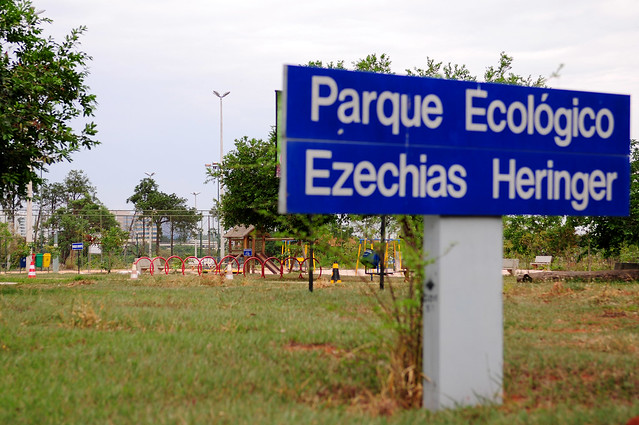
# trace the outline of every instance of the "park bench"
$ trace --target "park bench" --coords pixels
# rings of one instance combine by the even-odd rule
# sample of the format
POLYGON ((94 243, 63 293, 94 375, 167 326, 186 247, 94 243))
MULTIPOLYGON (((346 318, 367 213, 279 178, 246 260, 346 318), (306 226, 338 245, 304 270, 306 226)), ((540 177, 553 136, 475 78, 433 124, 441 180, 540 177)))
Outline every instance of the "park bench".
POLYGON ((502 264, 502 269, 505 270, 509 271, 511 275, 515 275, 518 268, 519 263, 519 259, 503 259, 502 264))
POLYGON ((536 269, 539 266, 546 267, 550 268, 550 265, 552 261, 553 256, 536 256, 534 262, 531 263, 531 266, 536 269))

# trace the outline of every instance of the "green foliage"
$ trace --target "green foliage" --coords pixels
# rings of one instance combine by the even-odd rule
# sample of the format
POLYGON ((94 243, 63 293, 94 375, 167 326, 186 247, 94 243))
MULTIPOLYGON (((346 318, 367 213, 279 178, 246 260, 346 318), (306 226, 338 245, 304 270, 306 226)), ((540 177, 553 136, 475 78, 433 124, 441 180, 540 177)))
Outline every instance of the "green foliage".
MULTIPOLYGON (((39 197, 41 209, 50 209, 51 216, 42 226, 58 232, 59 253, 63 264, 71 252, 71 244, 75 242, 82 242, 86 244, 101 243, 104 236, 110 231, 113 237, 117 232, 121 232, 119 224, 113 214, 95 197, 95 189, 83 171, 73 170, 68 173, 62 183, 44 184, 41 188, 39 197)), ((122 238, 127 234, 123 233, 122 238)))
POLYGON ((575 228, 581 222, 580 218, 553 216, 504 216, 504 230, 503 236, 504 244, 504 256, 508 258, 519 258, 531 261, 537 255, 563 256, 568 259, 576 247, 580 244, 582 237, 576 233, 575 228))
POLYGON ((2 0, 0 19, 0 145, 0 199, 25 195, 28 181, 40 182, 38 170, 44 170, 47 164, 70 160, 71 154, 83 148, 90 148, 99 143, 93 138, 97 132, 95 123, 87 122, 79 132, 73 128, 80 120, 92 117, 96 101, 84 82, 88 74, 87 65, 91 57, 78 49, 80 35, 85 31, 84 27, 74 29, 61 43, 42 36, 44 24, 51 23, 49 19, 40 16, 29 0, 2 0))
POLYGON ((318 61, 309 61, 307 65, 307 66, 312 67, 320 68, 335 69, 346 69, 344 66, 344 61, 342 60, 335 63, 331 61, 325 64, 320 60, 316 60, 318 61))
POLYGON ((20 258, 27 256, 29 253, 29 247, 26 243, 25 239, 15 235, 10 231, 8 223, 0 223, 0 268, 4 268, 8 265, 10 267, 18 267, 20 258))
MULTIPOLYGON (((535 78, 531 76, 524 77, 511 72, 514 58, 502 52, 497 66, 489 66, 485 71, 483 78, 485 82, 538 87, 545 87, 546 78, 542 76, 535 78)), ((471 74, 465 65, 451 64, 450 62, 445 65, 441 62, 437 62, 431 58, 427 58, 427 66, 425 69, 421 68, 406 69, 408 75, 466 81, 478 81, 477 77, 471 74)))
POLYGON ((392 63, 388 55, 382 53, 378 58, 377 54, 370 54, 366 56, 366 57, 355 62, 353 62, 353 66, 354 70, 361 71, 382 73, 389 74, 394 74, 391 69, 391 65, 392 63))
POLYGON ((615 256, 619 254, 621 249, 624 245, 639 245, 639 141, 632 139, 631 144, 630 167, 630 215, 627 217, 591 217, 589 223, 589 232, 593 245, 603 251, 606 257, 615 256))
POLYGON ((543 76, 539 76, 534 80, 531 75, 524 77, 510 72, 512 68, 513 57, 509 56, 503 52, 500 55, 499 64, 495 67, 491 66, 487 68, 484 74, 484 79, 486 82, 525 86, 540 87, 545 87, 546 80, 543 76))
POLYGON ((414 70, 406 69, 407 75, 414 76, 448 79, 466 81, 476 81, 478 78, 472 75, 465 65, 458 65, 449 63, 443 66, 443 62, 435 62, 432 58, 427 58, 427 69, 417 68, 412 69, 414 70))
POLYGON ((95 198, 96 193, 96 189, 90 182, 84 171, 71 170, 64 179, 62 184, 59 187, 54 184, 50 187, 51 192, 50 196, 60 196, 64 202, 68 202, 80 199, 80 198, 85 197, 95 198), (60 194, 58 191, 61 188, 63 189, 60 194))
POLYGON ((119 224, 113 214, 102 204, 97 200, 92 199, 88 197, 84 197, 69 202, 66 206, 57 209, 46 224, 58 230, 58 237, 62 262, 71 254, 71 244, 75 242, 84 242, 85 244, 98 243, 101 241, 103 235, 110 229, 114 228, 119 229, 119 224))
POLYGON ((101 246, 103 254, 106 254, 107 258, 103 267, 110 273, 113 263, 113 256, 119 252, 127 241, 129 235, 118 226, 112 226, 105 231, 101 236, 101 246))
POLYGON ((225 228, 241 225, 247 227, 251 225, 262 231, 273 231, 276 226, 275 218, 277 214, 277 200, 279 184, 279 179, 276 175, 276 152, 275 135, 272 131, 270 136, 267 140, 243 138, 235 140, 235 149, 225 156, 220 169, 208 169, 209 179, 221 179, 224 190, 217 208, 225 228))

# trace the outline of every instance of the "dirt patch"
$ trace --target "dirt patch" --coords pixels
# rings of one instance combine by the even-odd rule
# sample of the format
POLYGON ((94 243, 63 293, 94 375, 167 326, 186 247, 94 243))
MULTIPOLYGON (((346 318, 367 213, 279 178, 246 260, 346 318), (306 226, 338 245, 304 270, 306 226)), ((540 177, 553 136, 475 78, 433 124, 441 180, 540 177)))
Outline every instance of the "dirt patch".
POLYGON ((301 351, 313 351, 318 352, 335 357, 341 357, 346 352, 329 343, 302 343, 291 341, 284 346, 285 350, 290 352, 301 351))
POLYGON ((517 282, 536 282, 554 280, 565 280, 586 281, 590 280, 599 281, 622 281, 629 282, 639 280, 639 270, 604 270, 600 271, 552 271, 528 273, 517 276, 517 282))
POLYGON ((66 287, 73 287, 87 285, 92 285, 96 283, 96 281, 87 279, 83 279, 81 280, 74 281, 72 282, 67 284, 66 287))
POLYGON ((624 311, 606 310, 601 316, 601 317, 608 318, 613 318, 626 317, 627 315, 624 311))

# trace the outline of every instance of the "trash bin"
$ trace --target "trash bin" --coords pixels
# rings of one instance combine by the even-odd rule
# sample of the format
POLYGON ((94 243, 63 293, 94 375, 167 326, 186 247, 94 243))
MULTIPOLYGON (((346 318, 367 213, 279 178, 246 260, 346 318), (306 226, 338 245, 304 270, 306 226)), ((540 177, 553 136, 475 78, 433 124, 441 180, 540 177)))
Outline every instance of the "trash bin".
POLYGON ((43 256, 43 262, 42 267, 45 268, 50 268, 51 264, 51 253, 44 253, 43 256))
POLYGON ((366 267, 370 268, 374 268, 378 266, 380 262, 380 260, 379 255, 373 250, 371 249, 367 249, 361 257, 361 261, 366 267))
POLYGON ((41 253, 39 253, 35 255, 35 267, 37 267, 42 268, 43 258, 43 254, 41 253))

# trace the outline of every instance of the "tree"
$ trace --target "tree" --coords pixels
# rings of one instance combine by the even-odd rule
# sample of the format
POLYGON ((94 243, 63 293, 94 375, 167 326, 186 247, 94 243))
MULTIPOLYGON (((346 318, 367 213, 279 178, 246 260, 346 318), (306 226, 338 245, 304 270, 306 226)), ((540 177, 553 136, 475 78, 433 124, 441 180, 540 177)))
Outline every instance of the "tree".
MULTIPOLYGON (((51 217, 42 224, 43 228, 58 232, 61 258, 63 263, 70 253, 72 242, 101 243, 106 232, 112 229, 119 231, 120 227, 115 217, 97 198, 94 187, 83 171, 79 170, 72 170, 65 177, 62 183, 55 182, 51 183, 44 181, 36 198, 40 203, 41 212, 48 209, 51 217)), ((42 219, 38 215, 38 222, 42 219)), ((115 230, 111 232, 115 235, 115 230)))
POLYGON ((101 236, 100 242, 102 251, 107 257, 107 259, 103 266, 109 274, 113 264, 113 255, 117 253, 121 249, 128 239, 129 234, 119 227, 114 226, 107 229, 101 236))
POLYGON ((220 199, 218 210, 225 228, 241 225, 246 226, 252 225, 262 231, 271 231, 277 227, 277 206, 279 179, 276 174, 276 154, 275 135, 273 131, 267 140, 243 138, 235 140, 235 149, 226 155, 223 162, 218 170, 209 169, 208 173, 211 178, 220 178, 225 190, 220 199))
POLYGON ((376 54, 369 54, 363 59, 353 62, 354 70, 361 71, 382 73, 389 74, 394 74, 391 69, 391 65, 392 63, 388 55, 382 53, 378 58, 376 54))
POLYGON ((628 217, 590 217, 586 226, 592 244, 603 251, 604 255, 607 257, 618 255, 621 249, 625 245, 635 245, 639 244, 639 141, 632 139, 631 144, 630 167, 630 213, 628 217))
POLYGON ((504 224, 503 239, 505 256, 523 257, 529 259, 537 255, 551 255, 569 258, 579 244, 581 237, 574 231, 582 218, 556 216, 522 215, 518 216, 507 216, 503 217, 504 224))
POLYGON ((332 215, 316 215, 311 219, 302 215, 278 216, 278 202, 279 180, 277 173, 275 134, 272 130, 267 140, 243 138, 235 140, 235 150, 225 155, 224 160, 219 169, 208 169, 208 181, 220 178, 225 189, 216 210, 226 228, 241 225, 247 227, 252 225, 262 232, 271 232, 276 231, 305 240, 309 240, 312 228, 316 229, 320 226, 336 222, 336 217, 332 215))
POLYGON ((193 209, 186 208, 186 199, 180 197, 175 194, 167 194, 160 191, 158 186, 154 179, 148 177, 141 180, 139 184, 135 187, 133 195, 126 200, 133 203, 137 212, 139 212, 142 218, 147 218, 156 226, 156 253, 159 253, 160 240, 162 236, 162 225, 172 220, 173 215, 177 213, 182 216, 190 216, 192 222, 196 222, 202 217, 193 209))
POLYGON ((63 199, 68 202, 80 199, 82 197, 89 197, 94 198, 96 193, 96 189, 90 182, 84 171, 78 170, 71 170, 67 175, 62 183, 64 188, 62 195, 63 199))
POLYGON ((102 204, 97 200, 87 196, 79 199, 70 201, 67 205, 57 209, 47 224, 58 230, 60 251, 61 257, 63 261, 67 258, 71 251, 71 244, 75 242, 84 242, 89 244, 96 243, 100 243, 102 236, 111 228, 119 228, 119 224, 113 214, 102 204))
POLYGON ((91 57, 78 49, 80 35, 87 29, 83 27, 75 28, 61 43, 43 36, 43 25, 52 22, 35 11, 30 0, 0 0, 1 9, 0 20, 0 138, 0 199, 4 200, 13 196, 25 197, 28 182, 41 182, 37 171, 46 169, 46 165, 71 159, 71 154, 83 148, 90 148, 99 143, 94 138, 97 132, 94 122, 87 122, 81 130, 77 131, 71 126, 80 120, 91 117, 96 103, 94 96, 84 82, 88 74, 87 65, 91 57))

